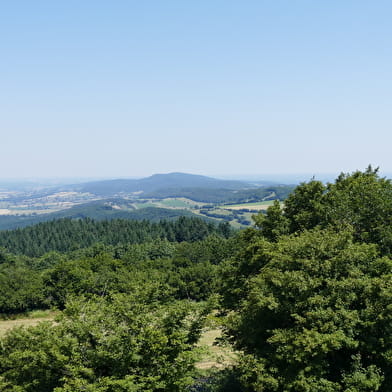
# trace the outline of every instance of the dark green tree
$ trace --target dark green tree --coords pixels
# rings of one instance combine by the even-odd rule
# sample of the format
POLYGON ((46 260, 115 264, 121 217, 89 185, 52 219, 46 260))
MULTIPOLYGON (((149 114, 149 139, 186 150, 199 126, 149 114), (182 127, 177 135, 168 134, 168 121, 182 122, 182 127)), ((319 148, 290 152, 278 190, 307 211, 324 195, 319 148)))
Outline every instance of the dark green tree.
POLYGON ((392 182, 388 179, 380 178, 378 174, 378 169, 373 169, 370 165, 365 172, 357 171, 351 174, 341 174, 333 184, 329 184, 327 193, 325 195, 325 222, 338 228, 346 226, 351 226, 354 230, 354 236, 357 241, 362 242, 378 244, 382 252, 386 254, 392 254, 392 182))
POLYGON ((300 184, 289 196, 285 201, 283 212, 280 211, 276 203, 268 209, 266 215, 258 214, 255 218, 256 226, 260 228, 262 233, 267 239, 275 241, 280 234, 291 233, 297 233, 317 227, 327 228, 332 226, 337 230, 351 227, 353 231, 355 240, 359 242, 374 243, 378 245, 383 254, 392 254, 392 184, 390 180, 379 177, 378 170, 370 166, 363 172, 359 171, 349 174, 342 173, 334 182, 325 186, 319 181, 312 180, 307 183, 300 184))
POLYGON ((154 301, 146 295, 146 287, 139 287, 139 291, 129 296, 115 296, 110 299, 98 298, 89 301, 79 300, 70 302, 55 326, 48 323, 27 329, 15 329, 2 339, 0 347, 0 390, 18 392, 73 392, 77 391, 122 392, 165 392, 183 392, 192 381, 196 357, 194 353, 195 344, 198 339, 206 311, 186 302, 162 305, 154 301))
POLYGON ((314 229, 298 235, 283 236, 275 244, 264 240, 252 242, 243 254, 242 262, 232 265, 231 276, 243 276, 242 290, 226 288, 225 294, 229 312, 226 334, 243 354, 239 362, 240 376, 245 391, 292 392, 304 391, 387 392, 392 391, 392 287, 391 283, 392 261, 388 258, 379 256, 376 246, 371 244, 360 244, 353 241, 352 232, 314 229), (249 267, 246 274, 246 263, 249 267))
POLYGON ((19 313, 28 311, 34 309, 47 307, 49 304, 44 295, 44 289, 42 277, 38 272, 22 264, 11 264, 5 263, 0 265, 0 313, 4 314, 19 313))
POLYGON ((260 229, 263 236, 271 241, 276 241, 281 235, 288 234, 289 230, 290 220, 285 215, 279 201, 275 200, 272 206, 268 208, 265 215, 261 213, 253 216, 253 218, 256 227, 260 229))
POLYGON ((307 183, 303 183, 296 187, 293 192, 289 195, 284 204, 285 217, 289 219, 289 224, 290 232, 302 231, 306 229, 310 229, 320 224, 324 218, 324 213, 323 198, 326 188, 321 181, 312 180, 307 183))

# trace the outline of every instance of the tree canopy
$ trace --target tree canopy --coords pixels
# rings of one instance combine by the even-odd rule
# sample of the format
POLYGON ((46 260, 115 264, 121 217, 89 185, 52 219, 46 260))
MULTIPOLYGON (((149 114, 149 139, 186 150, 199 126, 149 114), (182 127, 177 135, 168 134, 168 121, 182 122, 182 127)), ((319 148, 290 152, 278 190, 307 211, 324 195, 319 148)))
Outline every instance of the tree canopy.
POLYGON ((261 229, 266 238, 274 241, 281 234, 301 232, 316 227, 333 227, 337 230, 346 228, 350 226, 353 230, 355 240, 368 243, 375 243, 384 254, 392 254, 392 185, 391 180, 378 176, 378 170, 369 166, 364 172, 358 171, 351 174, 341 174, 334 183, 325 185, 319 181, 312 180, 307 183, 300 183, 284 202, 284 208, 279 211, 275 205, 268 210, 266 216, 256 217, 256 223, 261 229))
POLYGON ((258 273, 249 274, 242 291, 230 295, 232 312, 227 325, 227 331, 236 347, 244 353, 241 362, 242 378, 249 391, 376 391, 381 386, 383 391, 390 391, 392 387, 391 360, 390 353, 392 349, 392 314, 391 310, 392 296, 392 261, 388 258, 379 256, 375 245, 355 243, 350 231, 335 233, 328 230, 315 229, 301 234, 281 237, 277 243, 258 242, 257 249, 249 263, 258 265, 258 273))
POLYGON ((334 183, 325 185, 315 180, 299 185, 282 206, 277 202, 264 214, 255 217, 256 228, 247 230, 240 235, 242 247, 223 267, 221 287, 223 312, 227 315, 226 336, 242 354, 237 367, 238 375, 243 391, 290 392, 338 391, 351 392, 379 391, 386 392, 392 391, 392 280, 391 239, 392 231, 392 185, 390 181, 379 177, 377 171, 369 167, 366 171, 340 175, 334 183))
POLYGON ((122 392, 184 391, 192 381, 193 365, 197 357, 194 352, 194 346, 198 339, 205 311, 190 303, 170 303, 164 304, 157 302, 155 290, 147 286, 139 287, 133 294, 113 296, 109 298, 96 298, 92 300, 77 299, 70 302, 55 325, 43 323, 35 327, 14 329, 3 339, 0 349, 0 390, 19 392, 67 392, 82 391, 107 392, 111 391, 122 392))

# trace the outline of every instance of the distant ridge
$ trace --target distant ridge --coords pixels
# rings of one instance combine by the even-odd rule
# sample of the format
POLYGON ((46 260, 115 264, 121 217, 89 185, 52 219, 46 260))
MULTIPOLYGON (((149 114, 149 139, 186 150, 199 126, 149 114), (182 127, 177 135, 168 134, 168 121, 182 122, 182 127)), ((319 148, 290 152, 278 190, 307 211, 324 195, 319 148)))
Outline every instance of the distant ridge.
MULTIPOLYGON (((66 218, 75 219, 91 218, 97 220, 125 219, 132 220, 147 220, 153 222, 157 222, 161 220, 174 220, 181 216, 192 217, 201 217, 188 210, 180 209, 173 209, 153 207, 148 207, 132 211, 118 210, 109 205, 107 201, 104 200, 77 205, 71 208, 56 212, 46 214, 32 215, 6 215, 0 216, 0 230, 11 230, 37 224, 43 222, 66 218)), ((202 216, 202 220, 211 221, 209 218, 202 216)))
POLYGON ((73 189, 83 192, 87 192, 101 196, 111 196, 122 193, 132 193, 136 192, 147 193, 157 191, 161 189, 184 188, 226 189, 235 190, 253 186, 247 182, 234 180, 222 180, 200 175, 175 172, 166 174, 155 174, 149 177, 138 179, 119 179, 90 182, 73 186, 73 189))

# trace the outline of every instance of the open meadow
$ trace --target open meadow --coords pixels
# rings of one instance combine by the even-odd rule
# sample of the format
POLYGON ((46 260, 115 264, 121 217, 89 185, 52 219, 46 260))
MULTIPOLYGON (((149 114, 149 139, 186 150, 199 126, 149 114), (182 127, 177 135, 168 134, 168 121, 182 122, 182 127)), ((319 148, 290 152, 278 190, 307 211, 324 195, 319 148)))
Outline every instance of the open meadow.
POLYGON ((240 210, 244 209, 255 210, 260 211, 268 209, 268 207, 272 205, 274 201, 273 200, 270 200, 266 201, 261 201, 259 202, 245 203, 228 205, 224 205, 219 208, 221 208, 231 210, 240 210))
POLYGON ((0 320, 0 338, 6 334, 10 330, 14 328, 21 327, 28 327, 37 325, 41 322, 46 321, 53 321, 55 317, 58 313, 54 311, 34 311, 29 314, 19 317, 12 319, 0 320))

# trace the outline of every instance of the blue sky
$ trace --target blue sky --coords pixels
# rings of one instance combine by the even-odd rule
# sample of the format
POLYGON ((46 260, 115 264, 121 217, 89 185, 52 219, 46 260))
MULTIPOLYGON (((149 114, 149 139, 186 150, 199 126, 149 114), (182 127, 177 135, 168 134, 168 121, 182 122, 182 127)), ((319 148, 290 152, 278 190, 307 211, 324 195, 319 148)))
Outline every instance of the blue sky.
POLYGON ((89 0, 47 1, 15 1, 0 4, 0 130, 1 134, 0 177, 130 177, 175 171, 228 176, 286 173, 331 173, 364 169, 370 163, 392 173, 391 145, 392 57, 392 4, 388 1, 279 1, 182 0, 110 1, 89 0))

